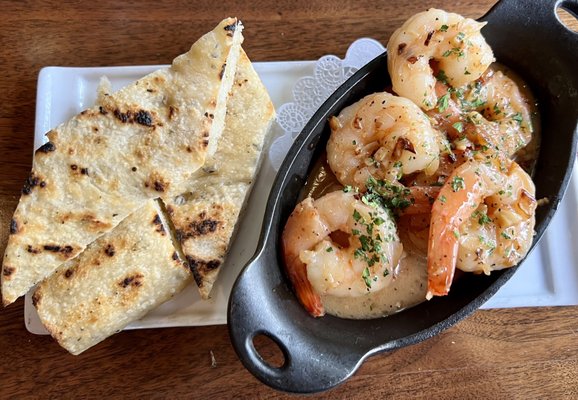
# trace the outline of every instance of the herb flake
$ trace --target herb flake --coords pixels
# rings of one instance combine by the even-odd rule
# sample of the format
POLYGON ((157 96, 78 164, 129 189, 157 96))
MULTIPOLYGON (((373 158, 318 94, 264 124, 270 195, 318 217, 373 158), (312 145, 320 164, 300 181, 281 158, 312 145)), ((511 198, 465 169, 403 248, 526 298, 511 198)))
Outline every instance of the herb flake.
POLYGON ((438 105, 437 103, 438 109, 438 110, 440 113, 445 111, 449 106, 449 101, 450 97, 449 93, 446 93, 438 99, 438 105))
POLYGON ((456 192, 462 189, 465 189, 465 183, 463 178, 459 176, 455 176, 452 180, 451 183, 452 189, 455 193, 456 192))

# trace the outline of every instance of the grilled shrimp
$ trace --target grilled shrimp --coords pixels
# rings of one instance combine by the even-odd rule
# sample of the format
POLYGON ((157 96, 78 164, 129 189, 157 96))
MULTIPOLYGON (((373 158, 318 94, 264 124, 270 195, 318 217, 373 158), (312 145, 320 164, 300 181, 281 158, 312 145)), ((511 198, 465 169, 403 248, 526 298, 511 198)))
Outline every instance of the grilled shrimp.
POLYGON ((459 15, 432 8, 409 18, 402 26, 393 33, 388 43, 388 68, 392 81, 394 91, 399 95, 410 99, 425 110, 433 109, 439 101, 435 90, 436 78, 430 64, 431 60, 437 63, 439 72, 443 71, 444 76, 452 87, 457 88, 477 79, 483 74, 494 59, 493 53, 480 31, 485 24, 459 15))
POLYGON ((364 188, 369 177, 390 182, 397 182, 402 176, 423 170, 427 176, 436 172, 438 164, 440 133, 433 129, 427 116, 410 100, 384 92, 368 95, 358 102, 344 109, 339 116, 330 118, 331 135, 327 144, 327 162, 341 184, 364 188))
POLYGON ((533 130, 531 119, 530 105, 515 82, 500 71, 487 76, 480 85, 476 85, 470 90, 471 102, 479 105, 468 113, 466 120, 474 125, 474 129, 480 137, 484 138, 492 148, 508 157, 514 156, 516 152, 527 145, 532 138, 533 130))
POLYGON ((501 71, 495 72, 490 68, 480 79, 460 89, 455 90, 440 82, 435 87, 442 100, 438 106, 427 113, 437 121, 436 126, 454 140, 455 147, 462 148, 469 147, 473 149, 488 148, 493 152, 497 152, 508 158, 514 156, 516 152, 527 145, 533 137, 533 128, 531 118, 532 106, 515 82, 501 71))
POLYGON ((389 284, 393 277, 403 249, 397 234, 395 223, 385 209, 368 201, 363 202, 358 195, 351 192, 334 191, 316 200, 307 198, 298 204, 286 223, 282 236, 283 252, 286 270, 300 301, 308 312, 314 316, 323 316, 325 311, 320 296, 324 295, 344 297, 357 297, 381 290, 389 284))
POLYGON ((534 185, 528 174, 515 162, 501 158, 495 158, 487 161, 470 160, 456 168, 446 181, 433 205, 429 236, 428 259, 428 297, 446 295, 449 291, 456 267, 464 271, 489 274, 492 270, 498 270, 516 265, 528 252, 532 242, 535 220, 534 213, 536 206, 534 185))

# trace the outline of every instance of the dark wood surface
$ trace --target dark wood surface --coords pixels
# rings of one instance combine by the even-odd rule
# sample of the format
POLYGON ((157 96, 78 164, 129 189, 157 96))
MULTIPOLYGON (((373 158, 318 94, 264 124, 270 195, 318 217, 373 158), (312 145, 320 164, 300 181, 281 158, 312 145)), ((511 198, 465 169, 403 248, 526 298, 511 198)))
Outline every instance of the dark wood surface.
MULTIPOLYGON (((373 1, 301 1, 289 2, 262 0, 244 3, 228 1, 87 1, 0 1, 0 164, 0 249, 4 248, 11 215, 17 203, 21 186, 31 167, 37 74, 43 66, 95 66, 161 64, 168 63, 225 16, 239 16, 245 23, 245 50, 254 61, 316 59, 325 54, 335 54, 342 57, 349 44, 358 37, 373 37, 385 43, 394 29, 412 14, 432 6, 447 9, 475 18, 482 15, 494 4, 493 0, 452 2, 444 1, 381 2, 373 1)), ((480 311, 436 337, 416 345, 370 358, 346 383, 326 393, 315 395, 321 398, 481 398, 485 399, 578 398, 578 307, 528 308, 480 311)), ((26 331, 23 318, 23 300, 0 311, 0 399, 29 397, 48 398, 289 398, 262 384, 243 368, 230 343, 226 326, 160 329, 122 332, 77 357, 69 355, 49 337, 32 335, 26 331)), ((264 352, 273 351, 265 343, 264 352)))

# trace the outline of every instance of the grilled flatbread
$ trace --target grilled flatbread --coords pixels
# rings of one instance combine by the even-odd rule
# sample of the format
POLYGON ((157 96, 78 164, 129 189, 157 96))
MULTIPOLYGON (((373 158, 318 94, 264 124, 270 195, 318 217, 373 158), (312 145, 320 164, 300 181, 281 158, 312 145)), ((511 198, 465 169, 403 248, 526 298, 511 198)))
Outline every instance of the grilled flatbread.
POLYGON ((169 236, 161 221, 160 211, 155 200, 150 200, 124 220, 112 231, 102 236, 90 245, 77 257, 64 263, 57 271, 38 286, 32 298, 41 321, 58 343, 73 354, 78 354, 122 329, 131 322, 140 318, 182 290, 191 280, 191 272, 178 258, 169 236))
POLYGON ((195 182, 189 184, 190 191, 167 202, 173 223, 178 227, 176 233, 180 240, 174 248, 170 238, 166 214, 152 199, 113 229, 91 244, 77 257, 64 263, 58 270, 39 285, 33 296, 33 303, 43 324, 60 345, 73 354, 78 354, 124 328, 131 322, 140 318, 179 292, 195 278, 199 284, 202 296, 207 297, 225 257, 238 216, 252 185, 266 136, 274 116, 274 109, 266 91, 246 55, 242 50, 227 107, 226 126, 214 156, 209 157, 204 172, 195 173, 195 182))
POLYGON ((196 42, 187 53, 176 58, 170 68, 157 71, 114 93, 101 93, 96 106, 81 113, 48 133, 48 142, 36 151, 31 174, 26 181, 10 227, 10 235, 3 262, 2 275, 2 293, 4 305, 10 304, 66 261, 80 254, 89 243, 110 230, 149 199, 177 195, 185 191, 193 173, 203 165, 207 156, 214 153, 223 128, 226 100, 233 79, 242 40, 242 25, 230 17, 196 42))
POLYGON ((240 57, 234 84, 227 106, 227 114, 224 132, 214 156, 208 158, 203 168, 199 170, 186 193, 175 198, 163 197, 170 218, 175 229, 177 239, 182 249, 183 255, 192 271, 202 298, 207 299, 224 260, 241 210, 250 192, 261 158, 261 153, 275 114, 274 108, 266 90, 246 55, 242 53, 240 57))

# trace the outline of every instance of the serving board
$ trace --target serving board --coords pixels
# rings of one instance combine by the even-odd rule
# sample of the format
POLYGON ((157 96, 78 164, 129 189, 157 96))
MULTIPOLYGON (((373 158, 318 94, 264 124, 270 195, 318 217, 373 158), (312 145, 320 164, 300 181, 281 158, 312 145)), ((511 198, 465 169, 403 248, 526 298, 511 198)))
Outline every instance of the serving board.
MULTIPOLYGON (((572 181, 555 217, 540 243, 528 257, 518 271, 482 308, 564 305, 578 305, 578 248, 573 245, 571 238, 578 237, 578 227, 570 221, 578 221, 578 179, 574 173, 572 181)), ((193 284, 169 301, 126 328, 132 329, 225 324, 228 298, 236 277, 255 252, 267 200, 278 166, 278 148, 272 160, 266 147, 265 158, 227 259, 212 292, 212 298, 206 301, 202 300, 193 284)), ((44 133, 95 103, 98 82, 102 76, 107 76, 115 90, 163 66, 151 66, 101 67, 91 68, 47 67, 41 70, 38 81, 34 145, 36 149, 44 143, 44 133)), ((276 109, 294 100, 294 86, 300 79, 314 75, 318 61, 290 61, 286 62, 255 62, 254 66, 266 86, 276 109)), ((35 334, 47 334, 36 313, 29 292, 26 296, 24 313, 26 329, 35 334)), ((276 123, 273 128, 271 143, 288 134, 276 123)))

